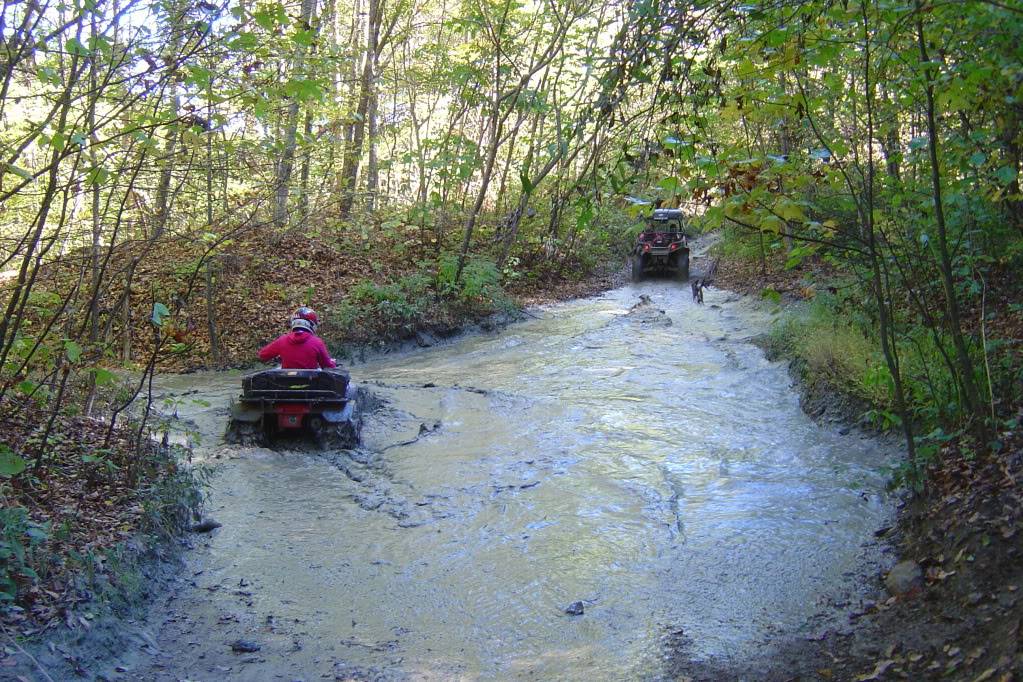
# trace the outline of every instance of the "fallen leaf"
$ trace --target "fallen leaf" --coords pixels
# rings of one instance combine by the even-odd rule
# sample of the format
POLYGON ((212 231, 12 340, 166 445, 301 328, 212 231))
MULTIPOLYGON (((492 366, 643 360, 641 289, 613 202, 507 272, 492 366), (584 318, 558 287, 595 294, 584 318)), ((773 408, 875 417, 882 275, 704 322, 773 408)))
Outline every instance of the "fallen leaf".
POLYGON ((855 682, 870 682, 875 680, 879 680, 882 675, 896 662, 892 660, 886 660, 882 661, 878 661, 874 669, 871 673, 865 674, 859 677, 855 678, 855 682))

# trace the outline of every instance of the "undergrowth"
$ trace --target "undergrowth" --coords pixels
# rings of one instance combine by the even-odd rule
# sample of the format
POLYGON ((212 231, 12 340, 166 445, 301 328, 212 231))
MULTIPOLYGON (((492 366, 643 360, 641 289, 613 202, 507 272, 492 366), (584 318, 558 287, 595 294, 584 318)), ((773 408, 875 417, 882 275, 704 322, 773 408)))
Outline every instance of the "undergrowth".
MULTIPOLYGON (((77 604, 93 610, 133 603, 146 587, 141 572, 151 556, 186 530, 204 498, 209 470, 182 464, 189 453, 179 446, 161 445, 146 438, 137 446, 132 428, 120 427, 108 447, 103 447, 105 429, 99 421, 66 415, 58 419, 57 434, 45 455, 46 468, 29 467, 15 473, 0 472, 0 619, 28 633, 67 620, 77 604)), ((21 415, 2 415, 7 430, 2 448, 6 453, 24 452, 29 448, 36 415, 30 410, 21 415)))

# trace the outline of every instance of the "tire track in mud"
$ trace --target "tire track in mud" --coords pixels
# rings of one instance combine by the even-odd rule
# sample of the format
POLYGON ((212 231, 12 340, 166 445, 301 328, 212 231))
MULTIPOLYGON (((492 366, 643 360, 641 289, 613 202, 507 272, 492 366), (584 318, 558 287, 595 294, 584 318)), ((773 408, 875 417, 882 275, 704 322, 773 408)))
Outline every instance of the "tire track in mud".
MULTIPOLYGON (((445 437, 446 426, 442 418, 435 416, 420 416, 394 405, 393 399, 375 392, 373 408, 364 415, 364 421, 374 436, 376 443, 349 450, 319 452, 320 456, 341 472, 356 488, 350 497, 362 510, 382 513, 392 517, 399 528, 413 528, 440 521, 456 516, 463 517, 471 515, 487 504, 499 503, 502 497, 539 486, 543 480, 537 475, 544 471, 553 471, 557 469, 554 458, 543 456, 518 461, 520 483, 497 479, 484 484, 453 487, 450 494, 423 491, 394 472, 393 459, 407 449, 426 441, 445 437), (387 442, 381 431, 389 431, 394 442, 387 442)), ((439 386, 435 384, 390 384, 372 381, 369 385, 398 395, 424 391, 437 394, 439 403, 452 392, 472 394, 507 409, 510 404, 532 402, 527 397, 468 386, 439 386)))

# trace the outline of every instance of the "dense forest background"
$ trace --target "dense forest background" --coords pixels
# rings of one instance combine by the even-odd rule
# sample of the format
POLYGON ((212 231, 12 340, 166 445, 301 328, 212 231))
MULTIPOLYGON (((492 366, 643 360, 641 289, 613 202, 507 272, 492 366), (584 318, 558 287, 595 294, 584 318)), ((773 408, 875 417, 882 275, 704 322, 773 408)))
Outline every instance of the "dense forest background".
POLYGON ((44 434, 2 455, 7 476, 44 463, 53 418, 63 410, 119 415, 126 395, 103 396, 117 365, 146 369, 241 363, 276 332, 289 309, 308 303, 326 315, 324 334, 331 343, 416 328, 433 320, 512 305, 507 292, 585 275, 623 258, 640 216, 657 201, 689 210, 695 230, 724 229, 723 253, 800 274, 802 297, 815 299, 795 349, 871 401, 878 424, 903 430, 910 452, 909 477, 953 435, 969 435, 977 452, 998 452, 1000 429, 1015 428, 1021 383, 1018 268, 1023 260, 1023 198, 1019 181, 1023 136, 1023 9, 1018 2, 824 1, 762 3, 556 0, 381 0, 211 3, 188 0, 22 0, 3 4, 0 62, 0 408, 7 414, 36 414, 44 434))

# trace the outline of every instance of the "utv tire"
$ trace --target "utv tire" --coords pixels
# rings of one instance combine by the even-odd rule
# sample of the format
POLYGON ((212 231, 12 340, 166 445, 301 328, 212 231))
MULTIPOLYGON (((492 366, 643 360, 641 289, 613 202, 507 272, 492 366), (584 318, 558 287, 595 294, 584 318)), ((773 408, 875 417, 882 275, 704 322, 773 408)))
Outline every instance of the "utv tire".
POLYGON ((641 255, 634 255, 631 259, 631 278, 634 283, 640 283, 643 279, 643 260, 641 255))
POLYGON ((676 272, 676 278, 680 281, 688 281, 690 274, 690 263, 689 256, 687 253, 684 257, 680 258, 676 272))

